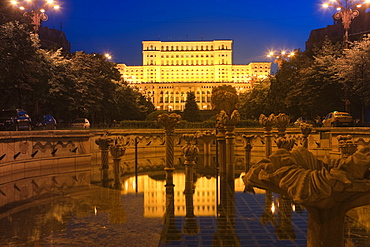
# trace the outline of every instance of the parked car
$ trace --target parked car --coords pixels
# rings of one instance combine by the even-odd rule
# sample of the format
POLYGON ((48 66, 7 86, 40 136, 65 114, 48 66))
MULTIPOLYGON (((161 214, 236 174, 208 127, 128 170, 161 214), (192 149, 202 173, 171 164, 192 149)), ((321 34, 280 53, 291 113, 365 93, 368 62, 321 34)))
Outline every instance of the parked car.
POLYGON ((32 128, 31 123, 31 119, 25 110, 21 109, 16 109, 12 110, 4 110, 0 111, 0 129, 3 130, 17 130, 15 131, 22 130, 31 130, 32 128))
POLYGON ((40 115, 32 118, 34 119, 32 122, 33 129, 44 129, 42 130, 49 129, 57 129, 57 122, 55 118, 51 115, 47 114, 48 115, 40 115))
POLYGON ((76 119, 75 119, 73 123, 71 125, 72 128, 81 128, 85 129, 90 128, 90 123, 88 119, 86 118, 78 118, 76 119))
POLYGON ((329 113, 324 119, 322 122, 323 127, 328 127, 345 126, 349 126, 353 125, 353 120, 352 116, 349 113, 345 112, 341 112, 336 111, 329 113))

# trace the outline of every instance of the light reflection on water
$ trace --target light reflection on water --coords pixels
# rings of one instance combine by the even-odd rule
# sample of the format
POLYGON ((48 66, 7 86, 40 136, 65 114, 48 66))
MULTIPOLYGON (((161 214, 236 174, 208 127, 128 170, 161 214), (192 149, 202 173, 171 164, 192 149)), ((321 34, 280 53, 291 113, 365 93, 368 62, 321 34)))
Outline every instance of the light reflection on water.
MULTIPOLYGON (((256 194, 243 194, 244 187, 240 178, 236 178, 233 184, 223 182, 222 178, 217 179, 213 176, 200 175, 194 171, 192 191, 186 187, 187 179, 183 171, 177 170, 174 174, 174 187, 165 187, 165 173, 161 171, 142 172, 138 178, 138 193, 136 193, 136 177, 128 175, 124 176, 121 191, 96 185, 82 187, 19 205, 3 207, 0 212, 0 246, 306 246, 307 213, 303 207, 294 204, 289 200, 278 195, 258 190, 256 194)), ((362 207, 349 212, 345 231, 346 239, 346 246, 369 246, 370 207, 362 207)))

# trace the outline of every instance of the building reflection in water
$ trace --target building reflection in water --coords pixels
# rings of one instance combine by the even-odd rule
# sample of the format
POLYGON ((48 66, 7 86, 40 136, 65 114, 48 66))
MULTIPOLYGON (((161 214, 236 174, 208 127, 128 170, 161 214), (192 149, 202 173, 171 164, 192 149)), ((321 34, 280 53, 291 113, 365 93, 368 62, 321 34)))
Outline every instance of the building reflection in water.
MULTIPOLYGON (((135 176, 125 178, 122 182, 122 190, 113 189, 95 186, 85 187, 67 194, 31 202, 18 206, 14 205, 0 208, 0 246, 34 246, 51 245, 59 243, 73 243, 78 246, 77 242, 86 246, 113 246, 102 243, 109 238, 112 243, 137 243, 138 240, 133 238, 140 232, 140 238, 150 239, 152 245, 169 246, 185 246, 189 236, 198 241, 204 241, 208 237, 208 246, 243 246, 247 244, 252 245, 246 239, 256 239, 252 230, 247 230, 248 224, 257 222, 259 229, 268 229, 261 235, 275 246, 293 243, 295 239, 302 238, 302 232, 297 231, 297 225, 302 226, 302 222, 294 222, 298 212, 304 210, 298 205, 294 205, 291 201, 276 194, 263 195, 264 191, 256 190, 257 195, 243 194, 244 186, 242 180, 238 178, 233 181, 228 181, 219 176, 219 200, 217 201, 216 187, 217 181, 216 177, 200 175, 195 167, 189 167, 185 172, 177 169, 173 176, 174 186, 166 186, 164 171, 152 171, 138 177, 138 188, 139 194, 136 194, 136 187, 135 176), (258 198, 259 210, 251 209, 256 217, 252 219, 248 218, 244 213, 246 209, 241 210, 241 205, 235 202, 241 198, 250 198, 243 201, 243 205, 253 204, 251 197, 258 198), (77 237, 72 233, 77 227, 83 234, 77 237), (138 210, 133 220, 132 212, 127 210, 138 210), (106 236, 98 238, 103 231, 106 236), (134 201, 138 204, 129 204, 134 201), (107 220, 101 223, 103 218, 107 220)), ((346 246, 370 246, 370 205, 350 210, 347 215, 345 228, 346 246)), ((292 246, 306 246, 304 244, 292 246)))
POLYGON ((240 246, 240 241, 235 231, 235 189, 234 181, 226 179, 221 177, 220 180, 220 203, 217 208, 218 213, 217 217, 217 221, 218 225, 217 231, 213 238, 213 246, 240 246))

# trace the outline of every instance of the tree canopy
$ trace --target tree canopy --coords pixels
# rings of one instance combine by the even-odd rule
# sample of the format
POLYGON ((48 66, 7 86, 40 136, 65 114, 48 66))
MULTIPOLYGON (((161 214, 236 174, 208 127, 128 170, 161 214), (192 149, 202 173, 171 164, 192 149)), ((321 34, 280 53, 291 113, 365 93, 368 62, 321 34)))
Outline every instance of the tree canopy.
POLYGON ((343 111, 348 110, 354 117, 365 121, 369 111, 370 99, 370 38, 366 36, 363 39, 352 43, 350 49, 344 50, 340 44, 332 44, 330 40, 326 39, 322 46, 314 51, 313 56, 299 50, 295 51, 295 56, 283 62, 281 67, 275 75, 255 86, 253 90, 241 96, 241 107, 240 111, 243 116, 249 118, 255 118, 262 114, 273 114, 285 113, 294 118, 302 116, 322 117, 332 111, 343 111))
POLYGON ((196 102, 195 92, 191 91, 187 93, 187 99, 185 103, 185 107, 183 112, 182 119, 187 121, 190 122, 200 122, 202 121, 202 117, 198 106, 196 102))
POLYGON ((37 35, 33 34, 32 29, 28 23, 11 20, 12 15, 0 15, 0 103, 3 108, 24 108, 30 115, 37 114, 52 114, 59 119, 70 121, 77 117, 87 117, 94 123, 109 123, 115 120, 144 120, 148 114, 153 111, 154 107, 150 100, 141 95, 135 88, 130 86, 123 81, 115 63, 107 60, 104 55, 97 53, 88 54, 84 52, 76 52, 72 54, 62 55, 60 50, 52 51, 40 49, 40 41, 37 35))

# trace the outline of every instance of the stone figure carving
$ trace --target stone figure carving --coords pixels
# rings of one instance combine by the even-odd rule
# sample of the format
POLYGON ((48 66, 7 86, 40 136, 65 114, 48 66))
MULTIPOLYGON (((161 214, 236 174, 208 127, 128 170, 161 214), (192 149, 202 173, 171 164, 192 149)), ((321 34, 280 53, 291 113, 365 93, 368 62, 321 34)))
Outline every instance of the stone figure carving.
MULTIPOLYGON (((344 154, 340 160, 332 168, 317 158, 305 148, 300 147, 291 151, 284 149, 279 149, 270 155, 268 159, 264 159, 251 167, 248 172, 243 178, 246 191, 253 191, 253 187, 257 187, 283 195, 292 199, 295 203, 303 205, 308 210, 308 220, 307 247, 334 247, 343 246, 344 242, 344 219, 347 212, 353 208, 370 204, 370 147, 365 147, 349 155, 352 151, 344 154)), ((353 144, 348 138, 343 140, 341 145, 346 143, 351 146, 353 144)), ((341 147, 344 150, 349 151, 349 148, 341 147)))
MULTIPOLYGON (((357 180, 361 180, 366 179, 370 165, 370 148, 363 148, 345 159, 340 160, 338 165, 331 169, 305 148, 300 147, 292 151, 284 149, 279 149, 270 156, 270 159, 264 159, 250 168, 249 172, 245 175, 243 179, 247 189, 249 189, 253 186, 265 189, 271 189, 272 186, 274 191, 286 195, 292 198, 296 204, 312 205, 324 207, 330 207, 334 196, 333 192, 343 191, 355 184, 357 180)), ((342 198, 338 196, 338 201, 342 198)))

